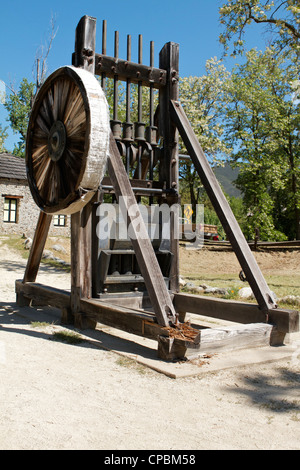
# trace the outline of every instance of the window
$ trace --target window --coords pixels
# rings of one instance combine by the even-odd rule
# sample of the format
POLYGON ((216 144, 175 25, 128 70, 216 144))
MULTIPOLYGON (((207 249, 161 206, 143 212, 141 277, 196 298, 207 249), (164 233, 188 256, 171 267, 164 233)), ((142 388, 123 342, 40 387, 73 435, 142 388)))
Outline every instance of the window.
POLYGON ((56 226, 65 227, 66 225, 66 216, 64 215, 54 215, 54 226, 56 226))
POLYGON ((5 197, 4 200, 4 215, 3 220, 4 222, 13 223, 17 223, 17 199, 15 198, 11 198, 5 197))

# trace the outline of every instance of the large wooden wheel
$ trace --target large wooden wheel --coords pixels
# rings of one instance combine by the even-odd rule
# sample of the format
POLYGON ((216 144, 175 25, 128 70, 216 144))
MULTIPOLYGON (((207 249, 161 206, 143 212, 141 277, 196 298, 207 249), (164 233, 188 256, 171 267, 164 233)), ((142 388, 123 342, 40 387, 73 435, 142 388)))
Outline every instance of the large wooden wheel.
POLYGON ((41 88, 34 103, 28 127, 26 151, 26 165, 29 184, 34 200, 42 211, 49 213, 58 213, 69 214, 79 211, 92 197, 99 186, 106 170, 109 142, 109 115, 107 102, 98 80, 90 72, 73 67, 66 66, 59 69, 48 78, 41 88))

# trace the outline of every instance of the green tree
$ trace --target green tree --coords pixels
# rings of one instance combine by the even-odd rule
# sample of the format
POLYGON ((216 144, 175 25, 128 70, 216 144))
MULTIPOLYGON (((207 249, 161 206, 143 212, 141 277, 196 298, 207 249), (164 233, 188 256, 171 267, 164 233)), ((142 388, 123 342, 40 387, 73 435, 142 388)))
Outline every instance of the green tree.
POLYGON ((7 98, 4 105, 8 112, 8 119, 14 132, 20 136, 20 140, 14 149, 13 154, 20 156, 25 156, 25 148, 27 128, 35 92, 35 84, 30 82, 25 77, 20 84, 18 92, 11 90, 12 92, 7 98))
POLYGON ((299 123, 299 102, 294 99, 295 95, 291 84, 297 74, 297 69, 293 64, 285 62, 283 57, 274 58, 274 50, 270 48, 264 53, 253 50, 247 53, 247 60, 244 65, 236 67, 232 74, 228 87, 228 104, 225 108, 226 118, 226 138, 233 147, 231 158, 240 168, 237 186, 243 191, 244 201, 248 209, 248 237, 254 237, 255 230, 259 228, 261 239, 282 239, 286 235, 291 238, 300 238, 299 229, 299 217, 300 199, 299 184, 300 180, 299 123))
POLYGON ((3 129, 0 123, 0 153, 6 152, 6 150, 4 144, 5 141, 8 135, 6 131, 7 129, 7 127, 3 129))
POLYGON ((10 90, 10 94, 3 103, 8 112, 8 120, 14 133, 20 135, 20 140, 15 146, 13 153, 18 156, 24 157, 25 155, 26 137, 29 117, 35 97, 46 78, 47 72, 47 60, 53 44, 57 31, 55 24, 55 17, 51 16, 50 29, 45 47, 41 45, 37 50, 34 68, 35 83, 29 81, 24 77, 19 86, 19 90, 16 90, 11 86, 6 85, 6 88, 10 90))
POLYGON ((233 40, 234 55, 243 52, 245 44, 244 34, 250 24, 253 23, 264 26, 271 34, 268 38, 278 51, 284 49, 288 51, 293 50, 296 52, 299 59, 300 49, 300 9, 299 0, 232 0, 228 0, 219 8, 220 16, 220 22, 226 28, 219 37, 220 41, 224 46, 226 51, 229 49, 229 45, 233 40))

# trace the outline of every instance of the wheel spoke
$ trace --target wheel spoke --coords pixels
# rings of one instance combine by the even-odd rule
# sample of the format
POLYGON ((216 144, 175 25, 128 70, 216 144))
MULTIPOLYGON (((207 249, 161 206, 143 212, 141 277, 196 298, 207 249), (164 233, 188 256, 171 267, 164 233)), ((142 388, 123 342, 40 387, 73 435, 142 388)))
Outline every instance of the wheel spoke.
POLYGON ((33 167, 44 158, 46 157, 47 153, 47 145, 43 145, 45 146, 40 146, 34 147, 32 154, 32 159, 33 167))
POLYGON ((66 127, 67 134, 69 138, 75 136, 79 133, 81 134, 85 133, 86 125, 86 115, 85 110, 83 104, 82 105, 73 119, 70 119, 66 127))
POLYGON ((70 193, 74 191, 74 188, 71 187, 71 183, 70 172, 71 171, 67 170, 65 162, 61 159, 58 163, 59 163, 60 175, 59 174, 60 182, 61 194, 62 198, 63 198, 67 197, 70 193))
POLYGON ((49 130, 52 124, 52 113, 49 112, 49 108, 47 104, 47 98, 44 98, 40 107, 39 112, 41 115, 43 119, 49 128, 49 130))
POLYGON ((72 86, 72 84, 69 79, 63 79, 65 80, 61 80, 62 91, 61 92, 61 98, 59 112, 59 120, 63 121, 64 119, 65 112, 66 106, 67 103, 70 98, 70 93, 72 86))
POLYGON ((48 109, 52 110, 51 111, 52 120, 52 123, 56 120, 53 109, 54 109, 54 99, 52 87, 50 86, 48 90, 47 96, 48 104, 48 109))
POLYGON ((51 163, 51 159, 49 158, 46 159, 46 158, 42 160, 35 174, 36 185, 40 191, 43 186, 45 187, 46 186, 45 181, 48 181, 45 179, 48 171, 49 167, 51 163))
POLYGON ((40 132, 40 136, 45 136, 46 138, 49 134, 50 127, 48 126, 42 117, 41 113, 40 115, 39 113, 36 119, 36 123, 42 132, 40 132))
POLYGON ((54 120, 51 104, 49 97, 49 93, 48 91, 43 100, 42 106, 43 112, 45 115, 45 121, 47 118, 47 121, 50 128, 54 121, 54 120))
POLYGON ((59 118, 60 100, 60 88, 61 90, 60 84, 60 80, 58 81, 56 81, 53 86, 53 111, 54 121, 57 121, 59 118))
POLYGON ((67 104, 64 119, 64 125, 65 125, 67 129, 72 120, 76 115, 78 111, 78 110, 82 104, 82 98, 80 92, 77 87, 74 90, 74 95, 71 96, 67 104))
POLYGON ((60 181, 59 168, 57 162, 53 162, 52 166, 49 170, 49 175, 48 175, 50 179, 49 184, 49 195, 48 199, 51 205, 52 204, 57 204, 59 200, 60 194, 60 181))
POLYGON ((67 149, 66 153, 66 157, 64 161, 65 169, 66 173, 68 176, 69 181, 75 182, 74 183, 74 189, 77 184, 78 177, 80 176, 80 171, 82 162, 82 158, 81 154, 78 154, 74 153, 69 149, 67 149))

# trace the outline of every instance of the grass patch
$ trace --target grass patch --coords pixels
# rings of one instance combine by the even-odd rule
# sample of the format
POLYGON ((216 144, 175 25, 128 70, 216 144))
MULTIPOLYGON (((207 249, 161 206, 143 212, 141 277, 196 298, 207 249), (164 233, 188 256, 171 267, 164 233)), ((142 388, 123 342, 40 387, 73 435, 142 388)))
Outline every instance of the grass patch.
POLYGON ((239 294, 239 290, 242 288, 240 287, 233 286, 228 288, 228 294, 224 296, 225 299, 240 300, 239 294))
POLYGON ((32 323, 31 321, 31 326, 34 328, 39 328, 46 327, 50 326, 50 323, 46 322, 33 321, 32 323))
MULTIPOLYGON (((30 250, 25 249, 24 245, 25 239, 18 235, 10 234, 12 235, 1 235, 1 241, 11 250, 21 255, 23 259, 27 260, 29 256, 30 250)), ((71 272, 70 264, 65 265, 55 260, 41 258, 41 263, 63 271, 69 273, 71 272)), ((69 257, 66 255, 58 253, 54 253, 54 257, 55 256, 64 260, 63 261, 69 262, 69 257)), ((52 239, 47 241, 45 248, 51 250, 51 245, 55 244, 55 240, 52 236, 52 239)))
MULTIPOLYGON (((184 277, 185 281, 192 282, 195 286, 206 285, 213 287, 227 288, 228 295, 224 296, 212 293, 206 294, 210 296, 250 303, 256 303, 256 299, 244 299, 239 297, 238 293, 241 288, 250 286, 247 282, 243 282, 236 276, 231 273, 226 274, 207 274, 204 276, 199 277, 194 275, 191 275, 184 277)), ((283 274, 282 275, 274 274, 264 276, 269 287, 276 295, 278 299, 288 296, 293 296, 300 297, 300 274, 287 275, 283 274)), ((279 307, 289 309, 299 310, 299 303, 294 303, 291 301, 288 303, 282 302, 278 302, 279 307)), ((190 293, 193 291, 188 287, 185 286, 181 288, 181 292, 186 292, 190 293)))
POLYGON ((147 368, 133 359, 126 357, 120 356, 116 361, 116 362, 119 366, 128 368, 136 370, 139 374, 144 375, 149 372, 148 368, 147 368))
POLYGON ((19 253, 25 259, 27 259, 29 255, 29 250, 24 250, 24 245, 25 239, 19 236, 20 235, 15 235, 11 234, 13 235, 1 236, 1 241, 10 249, 14 251, 19 253))
POLYGON ((54 341, 58 341, 74 345, 75 344, 79 344, 84 341, 80 335, 78 333, 69 331, 61 331, 59 332, 55 332, 53 335, 53 339, 54 341))
POLYGON ((65 265, 55 260, 47 259, 42 259, 40 263, 45 264, 54 268, 57 269, 70 273, 71 271, 71 266, 69 265, 65 265))

